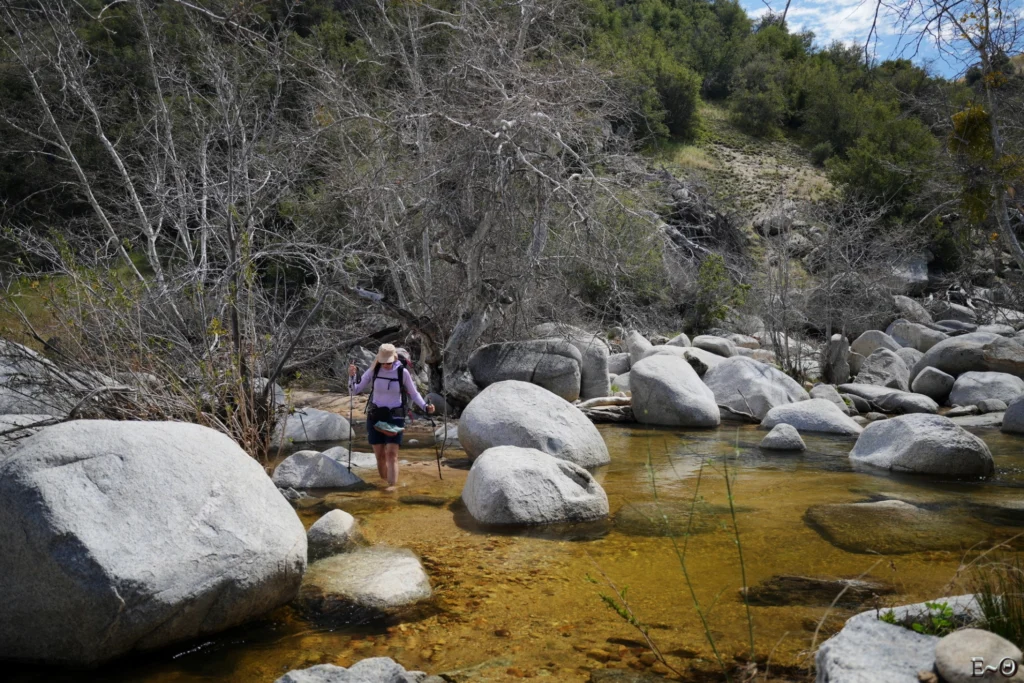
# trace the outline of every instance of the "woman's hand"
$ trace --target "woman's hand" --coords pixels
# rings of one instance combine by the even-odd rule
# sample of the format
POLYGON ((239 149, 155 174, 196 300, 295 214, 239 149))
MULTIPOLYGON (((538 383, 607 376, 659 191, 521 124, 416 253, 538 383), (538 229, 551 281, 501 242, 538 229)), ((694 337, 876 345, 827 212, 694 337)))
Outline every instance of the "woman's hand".
POLYGON ((350 364, 349 367, 349 376, 351 377, 355 377, 357 373, 357 368, 354 364, 350 364))
POLYGON ((427 404, 426 408, 426 412, 429 414, 433 414, 435 411, 435 406, 432 404, 427 404))

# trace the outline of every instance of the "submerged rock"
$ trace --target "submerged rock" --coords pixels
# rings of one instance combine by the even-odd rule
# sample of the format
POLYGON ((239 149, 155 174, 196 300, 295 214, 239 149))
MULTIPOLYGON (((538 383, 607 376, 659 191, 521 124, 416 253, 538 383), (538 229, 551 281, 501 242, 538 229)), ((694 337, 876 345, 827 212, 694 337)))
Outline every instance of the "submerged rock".
MULTIPOLYGON (((635 364, 630 372, 633 413, 639 423, 683 427, 714 427, 720 425, 720 414, 713 391, 700 380, 696 372, 684 359, 666 355, 652 355, 635 364)), ((693 352, 691 348, 680 351, 693 352)))
POLYGON ((4 617, 0 622, 0 657, 78 665, 92 665, 136 649, 156 648, 179 640, 213 634, 270 611, 294 598, 306 564, 306 533, 299 519, 258 463, 225 434, 187 423, 87 420, 48 427, 28 439, 0 465, 0 595, 4 617))
POLYGON ((761 422, 761 428, 772 428, 779 424, 789 424, 801 432, 818 432, 852 436, 861 434, 863 428, 830 401, 825 399, 812 399, 796 403, 772 408, 761 422))
POLYGON ((347 668, 328 664, 318 665, 304 669, 291 671, 278 679, 275 683, 444 683, 444 679, 436 676, 430 676, 420 671, 408 671, 392 659, 385 657, 363 659, 347 668))
POLYGON ((602 488, 585 469, 537 450, 510 446, 502 446, 489 449, 476 459, 465 482, 462 497, 471 516, 481 523, 499 525, 522 525, 593 521, 607 516, 609 511, 607 496, 602 488))
POLYGON ((986 532, 973 520, 923 509, 899 500, 886 500, 875 502, 815 505, 807 510, 804 520, 827 541, 846 552, 890 555, 935 550, 959 550, 969 548, 987 540, 986 532))
POLYGON ((772 407, 808 400, 808 394, 797 382, 778 369, 750 358, 736 356, 727 359, 707 372, 703 378, 704 383, 712 390, 716 403, 729 409, 732 415, 751 415, 754 420, 761 420, 772 407))
MULTIPOLYGON (((617 531, 626 535, 652 537, 681 536, 688 533, 693 534, 710 532, 718 528, 730 518, 730 511, 727 505, 720 505, 699 501, 695 504, 689 501, 663 501, 653 502, 627 503, 614 514, 614 524, 617 531)), ((736 507, 736 513, 750 512, 750 508, 736 507)))
POLYGON ((956 476, 990 476, 994 470, 993 458, 986 444, 980 439, 945 417, 937 415, 911 414, 873 423, 864 430, 849 456, 851 461, 896 472, 956 476))
POLYGON ((408 549, 377 546, 328 557, 310 565, 302 582, 297 604, 303 612, 312 616, 345 623, 364 623, 391 617, 400 617, 413 606, 432 597, 432 590, 429 579, 416 555, 408 549))
POLYGON ((789 575, 775 575, 746 590, 747 602, 752 605, 765 606, 789 606, 793 605, 824 606, 834 605, 841 608, 856 608, 883 595, 891 594, 897 592, 893 586, 876 581, 859 579, 835 579, 789 575))
POLYGON ((782 423, 775 426, 764 438, 760 444, 760 448, 771 450, 794 451, 802 451, 807 448, 796 428, 789 424, 782 423))
POLYGON ((472 460, 488 449, 497 446, 517 446, 523 448, 532 448, 587 468, 597 467, 611 462, 607 446, 594 424, 576 407, 552 393, 533 384, 517 381, 504 381, 489 386, 471 401, 464 411, 459 423, 459 441, 472 460))

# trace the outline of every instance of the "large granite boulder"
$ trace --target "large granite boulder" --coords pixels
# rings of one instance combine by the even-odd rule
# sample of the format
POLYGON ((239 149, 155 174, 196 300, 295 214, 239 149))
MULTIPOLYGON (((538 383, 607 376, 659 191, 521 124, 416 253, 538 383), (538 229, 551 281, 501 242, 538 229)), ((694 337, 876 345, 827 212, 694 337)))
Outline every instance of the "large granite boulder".
POLYGON ((274 683, 444 683, 445 679, 438 676, 430 676, 420 671, 408 671, 392 659, 385 657, 376 657, 362 660, 347 668, 329 664, 317 665, 304 669, 290 671, 274 683))
POLYGON ((934 400, 925 395, 872 385, 853 383, 841 385, 837 388, 841 393, 854 396, 868 401, 871 409, 887 413, 936 413, 939 406, 934 400))
POLYGON ((629 353, 618 353, 609 355, 608 368, 609 375, 614 376, 624 374, 628 372, 631 364, 629 353))
POLYGON ((872 385, 907 391, 909 387, 909 378, 910 370, 899 356, 891 350, 879 348, 866 358, 856 376, 857 383, 872 385))
POLYGON ((683 427, 714 427, 720 424, 720 413, 714 394, 710 388, 702 382, 697 373, 686 360, 672 355, 656 354, 641 360, 632 367, 630 374, 633 413, 639 423, 683 427))
POLYGON ((850 346, 845 336, 837 333, 831 336, 825 351, 825 361, 822 371, 823 378, 827 383, 838 384, 848 382, 851 374, 850 355, 850 346))
POLYGON ((307 407, 295 410, 292 414, 285 416, 275 429, 274 437, 275 443, 292 444, 312 442, 340 441, 349 439, 352 428, 346 418, 336 413, 307 407))
POLYGON ((929 349, 911 371, 911 382, 926 367, 935 367, 955 377, 970 371, 980 371, 1003 372, 1024 378, 1024 347, 1015 341, 992 333, 974 332, 946 339, 929 349))
POLYGON ((886 349, 895 352, 902 346, 889 335, 884 332, 877 330, 868 330, 861 334, 850 346, 850 350, 867 358, 871 356, 877 349, 886 349))
POLYGON ((931 315, 924 306, 914 299, 901 295, 894 295, 893 300, 894 306, 902 318, 912 322, 923 324, 931 323, 933 319, 931 315))
POLYGON ((834 385, 820 383, 813 386, 809 393, 809 397, 813 399, 823 399, 828 400, 836 405, 841 410, 848 415, 855 415, 858 411, 852 406, 848 405, 834 385))
POLYGON ((684 333, 681 333, 669 339, 670 340, 665 344, 671 346, 688 347, 692 346, 691 342, 688 336, 684 333))
POLYGON ((965 372, 957 378, 949 394, 949 404, 953 406, 961 406, 976 405, 980 402, 987 399, 999 399, 1008 404, 1024 393, 1024 380, 1016 376, 998 372, 965 372))
POLYGON ((860 434, 864 429, 832 402, 826 399, 811 399, 806 401, 773 407, 768 411, 761 423, 762 428, 770 429, 779 424, 789 424, 801 432, 819 432, 851 436, 860 434))
POLYGON ((624 339, 630 358, 631 365, 636 363, 643 358, 644 354, 653 347, 652 343, 645 337, 635 330, 630 330, 624 339))
POLYGON ((499 525, 526 525, 591 521, 606 517, 609 511, 607 495, 588 471, 570 462, 556 458, 534 449, 511 446, 499 446, 487 450, 476 459, 465 482, 462 497, 471 516, 481 523, 499 525))
POLYGON ((1007 408, 1004 414, 1002 424, 1000 428, 1002 432, 1014 434, 1024 434, 1024 395, 1009 403, 1007 408))
POLYGON ((4 618, 0 620, 0 658, 40 661, 71 665, 92 665, 133 650, 157 648, 175 641, 217 633, 287 603, 295 596, 306 565, 306 535, 302 523, 257 462, 226 435, 198 425, 166 422, 119 422, 92 420, 69 422, 46 428, 28 439, 0 465, 0 587, 4 618))
POLYGON ((478 348, 470 357, 468 365, 474 382, 483 389, 499 382, 513 380, 535 384, 568 401, 575 401, 580 397, 582 370, 582 355, 574 345, 564 340, 534 340, 489 344, 478 348))
POLYGON ((851 461, 896 472, 958 476, 990 476, 994 470, 992 455, 983 441, 944 416, 925 414, 911 414, 871 423, 862 433, 849 456, 851 461))
POLYGON ((698 335, 692 341, 692 347, 706 351, 727 358, 731 357, 736 355, 736 345, 731 341, 722 337, 710 335, 698 335))
POLYGON ((577 328, 558 323, 547 323, 537 326, 533 331, 535 336, 563 340, 573 345, 581 353, 581 381, 579 398, 586 399, 608 396, 610 392, 609 373, 609 348, 605 340, 599 335, 577 328))
POLYGON ((931 328, 923 324, 902 319, 897 319, 888 326, 886 333, 901 346, 913 348, 924 353, 936 344, 948 338, 945 333, 931 328))
POLYGON ((418 558, 410 549, 374 546, 328 557, 310 565, 302 582, 297 602, 299 609, 312 617, 347 623, 365 623, 391 617, 399 617, 416 605, 432 597, 432 590, 429 578, 418 558))
POLYGON ((771 408, 808 399, 808 394, 797 382, 775 367, 741 356, 733 356, 707 371, 703 378, 704 383, 711 389, 718 405, 727 409, 735 416, 748 416, 755 421, 760 421, 771 408))
POLYGON ((663 345, 653 347, 644 354, 643 358, 662 355, 672 356, 686 360, 701 378, 710 368, 715 367, 724 362, 725 358, 709 351, 694 347, 683 347, 663 345))
POLYGON ((505 381, 490 385, 468 404, 459 422, 459 440, 470 458, 474 459, 488 449, 497 446, 516 446, 535 449, 587 468, 597 467, 611 462, 607 446, 594 424, 576 407, 550 392, 530 383, 515 381, 505 381))
POLYGON ((309 488, 352 488, 364 484, 363 480, 348 469, 346 449, 336 447, 324 452, 305 450, 296 452, 289 456, 276 467, 273 474, 273 480, 277 487, 302 489, 309 488))
POLYGON ((925 367, 914 380, 911 387, 913 392, 925 395, 938 402, 945 402, 956 381, 954 377, 933 367, 925 367))

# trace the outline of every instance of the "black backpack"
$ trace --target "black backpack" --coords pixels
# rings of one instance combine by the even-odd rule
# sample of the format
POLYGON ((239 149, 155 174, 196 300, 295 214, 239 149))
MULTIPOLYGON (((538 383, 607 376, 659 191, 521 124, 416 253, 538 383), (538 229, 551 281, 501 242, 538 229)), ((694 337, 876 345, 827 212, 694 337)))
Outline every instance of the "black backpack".
MULTIPOLYGON (((377 407, 373 402, 373 393, 375 390, 376 382, 382 366, 376 365, 371 383, 371 390, 366 409, 367 416, 374 422, 381 421, 389 421, 393 416, 405 417, 407 410, 407 391, 404 385, 404 377, 405 369, 404 365, 399 365, 396 374, 400 389, 401 401, 401 407, 392 409, 392 408, 377 407), (398 411, 398 415, 395 415, 395 411, 398 411)), ((389 382, 394 380, 386 378, 389 382)))

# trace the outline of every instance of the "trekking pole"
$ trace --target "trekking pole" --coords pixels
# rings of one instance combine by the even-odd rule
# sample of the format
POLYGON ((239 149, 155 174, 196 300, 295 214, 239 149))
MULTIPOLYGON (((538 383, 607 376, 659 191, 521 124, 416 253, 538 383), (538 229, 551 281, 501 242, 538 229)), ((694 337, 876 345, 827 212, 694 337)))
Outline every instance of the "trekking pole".
POLYGON ((448 427, 447 426, 447 410, 448 406, 447 395, 446 391, 442 393, 442 398, 444 402, 443 409, 443 415, 444 433, 441 446, 439 460, 439 470, 440 468, 440 459, 444 457, 444 452, 447 442, 448 427))
MULTIPOLYGON (((348 388, 350 408, 349 413, 349 437, 348 460, 348 471, 351 472, 351 467, 353 440, 354 431, 352 423, 353 419, 353 405, 354 401, 352 380, 353 378, 350 373, 348 376, 348 388)), ((353 364, 349 358, 349 365, 353 364)))
MULTIPOLYGON (((434 438, 435 454, 436 457, 439 475, 439 479, 444 479, 441 470, 441 454, 438 449, 436 424, 432 416, 428 412, 427 417, 430 422, 434 438)), ((443 450, 443 443, 442 448, 443 450)))

